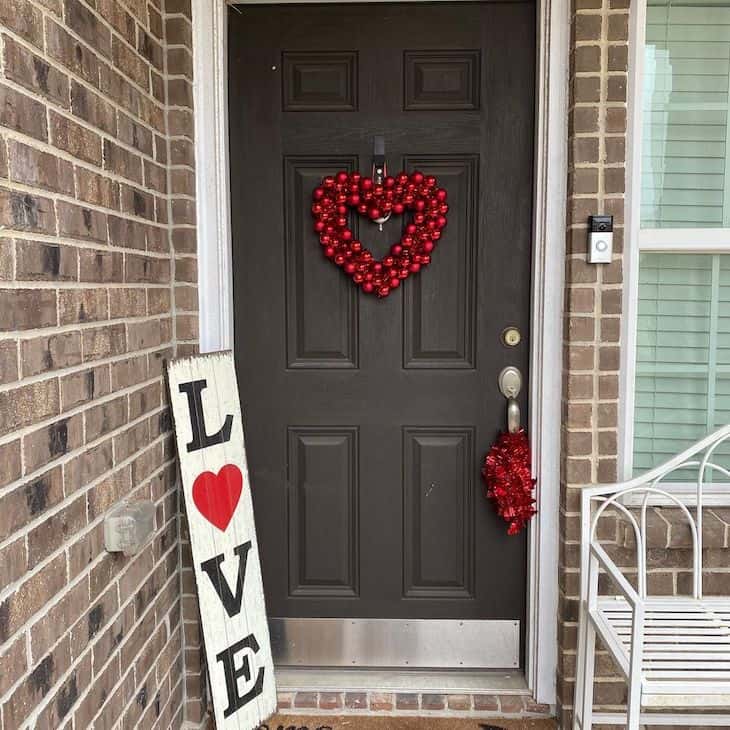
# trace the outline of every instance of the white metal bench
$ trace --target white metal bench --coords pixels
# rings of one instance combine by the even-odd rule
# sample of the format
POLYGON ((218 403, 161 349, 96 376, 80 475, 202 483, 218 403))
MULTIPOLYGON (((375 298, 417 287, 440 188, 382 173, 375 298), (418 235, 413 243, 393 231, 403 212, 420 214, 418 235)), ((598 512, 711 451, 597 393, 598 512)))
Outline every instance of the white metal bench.
POLYGON ((702 597, 702 536, 703 488, 713 474, 730 479, 730 471, 717 463, 717 448, 730 437, 730 426, 726 426, 656 469, 623 484, 586 487, 582 492, 581 572, 580 616, 573 729, 588 730, 595 724, 626 724, 630 730, 653 724, 684 726, 694 725, 730 727, 730 597, 702 597), (647 596, 647 510, 658 499, 679 509, 689 525, 692 545, 692 596, 647 596), (593 711, 593 699, 596 636, 609 651, 628 684, 627 713, 593 711), (597 523, 608 510, 616 510, 626 521, 636 542, 636 588, 631 584, 606 551, 597 537, 597 523), (669 475, 680 470, 697 475, 691 499, 681 499, 659 487, 669 475), (598 581, 601 570, 612 579, 617 595, 599 595, 598 581))

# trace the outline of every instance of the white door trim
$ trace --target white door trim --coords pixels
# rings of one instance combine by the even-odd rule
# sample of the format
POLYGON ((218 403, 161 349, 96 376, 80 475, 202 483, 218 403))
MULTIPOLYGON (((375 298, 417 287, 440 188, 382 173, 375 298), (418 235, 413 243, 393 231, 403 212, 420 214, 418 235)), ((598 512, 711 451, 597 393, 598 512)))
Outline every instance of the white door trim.
MULTIPOLYGON (((539 0, 539 44, 537 58, 532 330, 530 398, 530 430, 533 448, 533 468, 538 481, 538 513, 529 531, 529 548, 526 682, 537 702, 556 705, 560 440, 562 369, 562 316, 567 168, 567 89, 569 34, 569 0, 539 0)), ((192 0, 193 22, 195 131, 200 333, 200 348, 204 352, 233 348, 232 278, 227 109, 227 0, 192 0)), ((272 0, 247 0, 247 4, 272 4, 272 0)), ((285 0, 290 2, 312 2, 316 0, 285 0)))

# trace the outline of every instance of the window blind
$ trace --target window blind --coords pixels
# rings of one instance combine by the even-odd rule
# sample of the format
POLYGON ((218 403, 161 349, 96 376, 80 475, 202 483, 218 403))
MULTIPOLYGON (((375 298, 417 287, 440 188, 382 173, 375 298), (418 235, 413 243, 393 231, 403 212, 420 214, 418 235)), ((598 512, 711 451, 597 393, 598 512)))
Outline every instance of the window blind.
POLYGON ((642 137, 641 222, 642 228, 730 227, 730 167, 727 156, 730 91, 730 5, 686 1, 675 3, 664 0, 649 0, 647 11, 642 114, 642 137))
MULTIPOLYGON (((661 463, 689 446, 715 428, 730 421, 730 256, 723 254, 660 253, 644 252, 640 256, 634 432, 634 473, 640 473, 661 463)), ((681 481, 684 475, 678 474, 676 479, 681 481)))

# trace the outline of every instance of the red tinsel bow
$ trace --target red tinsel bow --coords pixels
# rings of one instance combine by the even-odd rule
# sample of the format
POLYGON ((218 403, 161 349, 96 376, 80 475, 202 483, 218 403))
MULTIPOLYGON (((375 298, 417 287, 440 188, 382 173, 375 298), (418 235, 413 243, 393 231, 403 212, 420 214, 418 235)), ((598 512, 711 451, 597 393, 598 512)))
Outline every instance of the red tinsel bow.
POLYGON ((533 494, 536 481, 531 474, 531 457, 529 441, 523 428, 514 433, 502 432, 487 454, 482 471, 487 486, 486 495, 493 502, 498 514, 509 524, 508 535, 514 535, 519 533, 532 516, 536 515, 535 500, 533 494))

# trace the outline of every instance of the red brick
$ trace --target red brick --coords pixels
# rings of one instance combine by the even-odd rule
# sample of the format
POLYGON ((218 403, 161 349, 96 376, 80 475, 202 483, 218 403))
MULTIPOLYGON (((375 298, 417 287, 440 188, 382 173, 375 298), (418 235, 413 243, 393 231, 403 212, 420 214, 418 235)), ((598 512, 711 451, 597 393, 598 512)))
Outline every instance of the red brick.
POLYGON ((79 263, 80 281, 95 283, 121 283, 123 279, 123 257, 120 253, 97 250, 81 249, 79 253, 79 263))
MULTIPOLYGON (((3 714, 6 723, 15 728, 19 728, 28 716, 48 695, 52 686, 61 678, 71 665, 70 641, 66 636, 53 650, 38 663, 15 690, 3 707, 3 714)), ((59 728, 59 724, 40 726, 59 728)))
POLYGON ((85 418, 86 436, 87 441, 92 441, 124 424, 128 418, 128 405, 126 396, 120 397, 91 408, 84 413, 85 418))
POLYGON ((96 8, 100 16, 113 26, 125 39, 130 45, 134 45, 136 36, 136 24, 133 17, 115 0, 96 0, 96 8))
MULTIPOLYGON (((24 535, 20 538, 0 549, 0 592, 4 592, 9 585, 23 577, 28 570, 28 561, 24 535)), ((4 693, 3 686, 3 660, 0 656, 0 694, 4 693)))
MULTIPOLYGON (((46 705, 39 716, 39 727, 61 727, 62 721, 69 717, 80 696, 89 685, 91 681, 90 659, 87 654, 74 669, 61 685, 50 702, 46 705)), ((68 730, 70 723, 64 726, 64 730, 68 730)))
POLYGON ((319 708, 325 710, 330 710, 339 709, 343 707, 342 695, 340 693, 332 692, 321 692, 319 698, 319 708))
POLYGON ((95 85, 99 85, 99 65, 98 58, 88 46, 72 37, 65 28, 48 18, 46 25, 46 48, 48 55, 57 60, 67 68, 80 76, 95 85))
POLYGON ((446 706, 446 699, 444 695, 440 694, 433 694, 423 693, 421 700, 421 705, 423 710, 443 710, 446 706))
POLYGON ((448 695, 447 700, 447 706, 449 710, 463 711, 467 711, 471 709, 471 696, 466 694, 460 694, 456 695, 448 695))
POLYGON ((124 43, 113 37, 112 46, 113 60, 116 68, 145 90, 149 90, 149 66, 138 54, 133 51, 124 43))
POLYGON ((102 327, 83 330, 83 344, 84 360, 87 361, 104 358, 115 355, 119 355, 125 352, 126 348, 126 333, 124 324, 116 324, 102 327))
POLYGON ((0 644, 3 643, 64 588, 66 581, 66 559, 65 554, 60 554, 40 570, 23 583, 0 604, 0 644))
MULTIPOLYGON (((128 495, 132 488, 131 475, 131 468, 127 466, 117 471, 90 489, 87 493, 87 498, 89 518, 92 521, 128 495)), ((136 588, 141 581, 140 577, 133 581, 129 579, 135 573, 129 569, 125 573, 122 582, 125 588, 136 588), (134 586, 129 585, 134 582, 134 586)), ((140 565, 140 559, 136 559, 135 564, 140 565)), ((147 567, 151 570, 151 562, 147 567)))
POLYGON ((39 48, 43 48, 43 27, 42 14, 39 9, 30 4, 27 0, 4 0, 0 5, 0 25, 17 34, 39 48))
POLYGON ((45 108, 43 104, 32 97, 21 93, 0 83, 0 125, 5 126, 37 139, 45 141, 48 137, 45 108))
POLYGON ((48 281, 72 281, 77 279, 77 250, 72 247, 36 241, 17 239, 16 244, 16 278, 21 281, 43 280, 48 281))
POLYGON ((21 476, 21 443, 19 439, 0 445, 0 488, 5 486, 21 476))
POLYGON ((26 648, 26 635, 22 635, 12 643, 8 645, 0 656, 0 696, 6 694, 16 681, 26 673, 28 669, 28 660, 26 648))
POLYGON ((100 206, 117 210, 119 209, 120 199, 119 186, 117 182, 85 168, 75 167, 77 189, 76 196, 81 201, 100 206))
POLYGON ((82 38, 96 51, 107 57, 111 57, 111 33, 102 23, 99 18, 78 0, 66 0, 66 20, 69 28, 82 38))
POLYGON ((0 321, 0 331, 20 330, 57 325, 56 296, 55 291, 42 289, 0 289, 0 310, 6 314, 0 321))
POLYGON ((0 226, 4 226, 8 229, 28 231, 56 235, 56 218, 53 201, 47 198, 38 195, 0 188, 0 226))
POLYGON ((363 710, 367 710, 367 694, 363 692, 350 692, 345 694, 345 706, 347 709, 356 710, 360 709, 363 710))
MULTIPOLYGON (((12 239, 7 238, 0 238, 0 281, 9 281, 13 279, 14 273, 13 251, 14 247, 12 239)), ((5 148, 0 138, 0 158, 5 148)), ((0 159, 0 163, 2 163, 2 159, 0 159)))
POLYGON ((72 204, 58 200, 57 206, 59 234, 82 239, 88 239, 103 243, 107 241, 107 219, 105 214, 97 210, 72 204))
POLYGON ((89 401, 93 398, 107 395, 111 390, 109 367, 107 365, 71 374, 61 378, 61 397, 62 409, 65 411, 89 401))
POLYGON ((115 288, 110 291, 111 318, 124 318, 145 316, 147 314, 146 295, 145 289, 139 288, 115 288))
POLYGON ((59 292, 59 318, 61 325, 91 322, 107 319, 109 315, 107 289, 93 289, 85 288, 83 289, 64 289, 59 292))
POLYGON ((80 447, 83 442, 83 418, 78 414, 70 418, 64 418, 37 430, 23 438, 23 447, 25 451, 25 473, 33 472, 52 461, 80 447))
POLYGON ((124 148, 105 138, 103 146, 104 168, 115 174, 132 180, 141 184, 143 180, 143 169, 141 157, 128 151, 124 148))
POLYGON ((99 95, 75 81, 71 82, 71 109, 74 115, 82 119, 88 123, 104 132, 114 135, 117 133, 117 121, 114 107, 99 95))
POLYGON ((17 341, 11 340, 0 340, 0 384, 4 384, 15 381, 19 378, 18 357, 18 345, 17 341))
POLYGON ((118 115, 118 137, 121 142, 140 151, 148 156, 152 156, 153 152, 153 134, 144 126, 125 114, 121 112, 118 115))
POLYGON ((155 201, 154 196, 141 188, 122 183, 120 186, 120 192, 121 208, 122 212, 145 218, 150 221, 155 221, 155 201))
POLYGON ((164 53, 162 45, 149 34, 144 31, 140 28, 137 41, 137 49, 141 57, 145 59, 161 73, 164 69, 164 53))
POLYGON ((81 532, 86 525, 87 520, 86 509, 86 500, 84 495, 46 519, 38 526, 29 532, 28 539, 29 562, 33 565, 39 563, 51 554, 59 549, 68 541, 70 537, 81 532))
POLYGON ((71 494, 97 479, 112 467, 112 441, 109 439, 93 447, 85 449, 81 454, 65 464, 64 469, 65 490, 67 495, 71 494))
POLYGON ((72 120, 51 110, 50 115, 50 131, 52 144, 62 150, 80 159, 100 166, 102 161, 101 138, 94 132, 72 120))
POLYGON ((81 363, 81 335, 77 332, 65 332, 22 341, 22 346, 21 350, 22 358, 23 376, 29 376, 67 367, 81 363))
POLYGON ((499 698, 501 711, 506 714, 520 714, 524 709, 522 697, 519 695, 501 695, 499 698))
POLYGON ((55 67, 49 64, 39 56, 31 52, 7 36, 3 36, 4 44, 5 72, 6 77, 23 86, 34 93, 51 100, 65 108, 69 108, 69 80, 67 76, 55 67))

